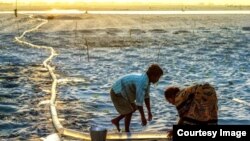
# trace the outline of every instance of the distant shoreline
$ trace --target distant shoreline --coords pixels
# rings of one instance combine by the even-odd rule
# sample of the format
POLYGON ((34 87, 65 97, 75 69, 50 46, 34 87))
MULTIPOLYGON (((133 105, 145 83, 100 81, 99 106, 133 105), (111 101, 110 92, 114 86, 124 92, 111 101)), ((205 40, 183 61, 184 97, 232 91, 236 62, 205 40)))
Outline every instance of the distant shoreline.
MULTIPOLYGON (((211 11, 207 10, 197 11, 199 10, 191 11, 180 11, 175 10, 171 11, 170 10, 166 11, 128 11, 106 11, 108 10, 103 11, 99 11, 75 10, 52 10, 34 11, 26 11, 18 10, 18 13, 23 14, 112 14, 119 15, 117 14, 124 15, 176 15, 187 15, 185 14, 192 15, 196 15, 215 14, 250 14, 250 10, 213 10, 211 11)), ((0 11, 0 14, 12 14, 15 12, 13 11, 0 11)))
MULTIPOLYGON (((24 5, 19 3, 17 9, 24 11, 32 11, 36 10, 37 11, 41 11, 55 9, 67 10, 74 9, 82 10, 95 11, 149 11, 198 11, 202 11, 227 10, 250 10, 250 5, 198 5, 171 5, 155 3, 153 4, 148 4, 144 3, 138 4, 128 4, 124 5, 120 4, 109 4, 101 3, 97 4, 93 3, 82 3, 75 5, 70 4, 64 5, 66 4, 53 4, 55 5, 47 4, 28 4, 24 5)), ((11 11, 15 9, 15 4, 13 3, 0 3, 0 11, 11 11)))

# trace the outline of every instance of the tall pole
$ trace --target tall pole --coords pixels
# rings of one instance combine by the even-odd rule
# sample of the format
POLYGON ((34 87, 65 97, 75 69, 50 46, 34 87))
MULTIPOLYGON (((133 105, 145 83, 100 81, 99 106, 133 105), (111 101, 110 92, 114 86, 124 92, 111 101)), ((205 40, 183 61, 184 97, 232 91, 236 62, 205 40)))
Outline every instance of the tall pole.
POLYGON ((14 10, 15 15, 17 18, 17 0, 16 1, 16 6, 14 10))

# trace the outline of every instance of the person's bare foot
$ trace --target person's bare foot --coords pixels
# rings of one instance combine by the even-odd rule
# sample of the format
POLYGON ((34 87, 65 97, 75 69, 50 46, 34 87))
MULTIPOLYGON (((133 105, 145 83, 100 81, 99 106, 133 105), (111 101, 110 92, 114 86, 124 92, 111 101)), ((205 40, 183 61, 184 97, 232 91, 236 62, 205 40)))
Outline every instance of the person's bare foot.
POLYGON ((117 119, 112 119, 111 121, 113 125, 115 125, 118 131, 119 132, 120 132, 119 121, 115 120, 117 119))
POLYGON ((129 130, 125 130, 125 132, 129 133, 131 131, 129 130))

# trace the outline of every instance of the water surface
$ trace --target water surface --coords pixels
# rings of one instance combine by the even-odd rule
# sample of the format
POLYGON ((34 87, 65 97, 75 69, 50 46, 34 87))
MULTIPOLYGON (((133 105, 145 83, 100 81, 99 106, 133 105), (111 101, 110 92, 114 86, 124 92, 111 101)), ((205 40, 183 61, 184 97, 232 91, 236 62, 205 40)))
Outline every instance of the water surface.
MULTIPOLYGON (((196 83, 208 82, 215 86, 219 99, 219 124, 250 124, 249 116, 250 112, 250 107, 246 105, 232 101, 234 97, 250 103, 250 82, 250 29, 249 15, 208 15, 204 17, 187 15, 166 17, 175 26, 167 24, 161 27, 147 28, 147 22, 139 24, 139 28, 96 28, 72 30, 56 29, 62 21, 52 21, 46 26, 35 32, 27 34, 24 39, 34 44, 50 46, 54 48, 59 55, 50 63, 54 68, 58 79, 76 79, 85 80, 89 83, 75 82, 59 83, 57 90, 57 107, 60 120, 64 127, 81 131, 87 131, 90 126, 95 125, 104 126, 110 131, 115 131, 114 127, 110 124, 110 120, 117 115, 108 93, 113 82, 119 77, 125 74, 135 72, 144 72, 151 63, 159 63, 164 70, 164 75, 156 86, 151 86, 151 100, 153 119, 146 127, 141 127, 139 115, 137 111, 131 120, 131 131, 164 131, 172 128, 178 117, 175 108, 164 100, 163 92, 166 87, 172 85, 183 87, 196 83), (88 51, 82 44, 86 44, 84 39, 88 39, 89 47, 88 51), (239 19, 245 19, 238 22, 233 19, 239 19), (49 32, 44 30, 53 30, 49 32)), ((49 52, 39 49, 27 47, 14 42, 14 37, 31 27, 35 27, 39 22, 28 18, 24 16, 19 19, 18 25, 15 19, 9 15, 0 18, 0 63, 0 139, 27 140, 37 139, 55 132, 50 120, 49 105, 45 101, 50 99, 51 79, 49 74, 41 63, 49 56, 49 52)), ((145 21, 151 19, 146 16, 145 21)), ((123 127, 123 121, 120 126, 123 127)))

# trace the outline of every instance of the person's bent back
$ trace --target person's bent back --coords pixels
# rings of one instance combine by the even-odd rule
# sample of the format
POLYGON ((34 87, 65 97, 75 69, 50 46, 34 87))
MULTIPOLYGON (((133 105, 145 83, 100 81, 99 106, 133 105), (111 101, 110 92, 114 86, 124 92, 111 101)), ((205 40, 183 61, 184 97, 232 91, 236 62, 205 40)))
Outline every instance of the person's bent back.
POLYGON ((178 123, 180 126, 180 124, 197 125, 216 125, 218 122, 218 105, 217 95, 215 90, 210 84, 206 83, 206 84, 201 85, 196 85, 185 88, 181 90, 177 87, 170 87, 165 90, 165 97, 168 102, 176 106, 180 119, 178 123))

